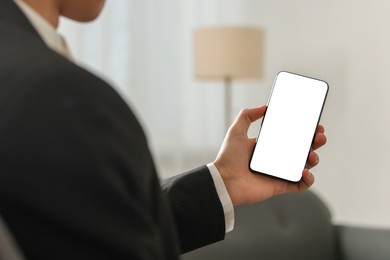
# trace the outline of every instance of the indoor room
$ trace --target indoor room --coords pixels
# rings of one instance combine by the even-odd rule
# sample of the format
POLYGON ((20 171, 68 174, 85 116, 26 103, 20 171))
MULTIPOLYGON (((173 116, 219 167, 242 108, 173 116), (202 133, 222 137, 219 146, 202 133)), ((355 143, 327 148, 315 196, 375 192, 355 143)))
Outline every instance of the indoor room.
MULTIPOLYGON (((249 27, 261 30, 261 76, 248 79, 231 79, 230 119, 231 123, 241 109, 266 104, 276 75, 281 71, 288 71, 324 80, 329 84, 329 92, 320 123, 324 125, 328 142, 319 152, 320 164, 312 170, 316 180, 312 190, 325 202, 331 213, 333 223, 378 228, 390 228, 390 209, 388 205, 390 174, 389 155, 389 104, 390 34, 390 19, 387 14, 390 4, 385 1, 292 1, 218 0, 212 1, 169 0, 165 1, 110 1, 99 19, 92 24, 80 26, 63 22, 61 29, 66 36, 76 59, 102 75, 114 84, 122 95, 137 112, 148 135, 160 177, 165 178, 214 160, 225 135, 226 83, 223 78, 205 79, 196 77, 194 41, 195 32, 200 29, 219 27, 249 27)), ((256 136, 261 122, 257 122, 250 127, 249 136, 256 136)))
MULTIPOLYGON (((23 110, 38 114, 51 109, 24 107, 48 104, 56 106, 59 92, 67 97, 63 104, 69 112, 79 100, 69 93, 78 89, 73 82, 69 91, 63 85, 72 81, 71 77, 52 85, 61 92, 50 91, 34 95, 32 90, 40 84, 31 84, 25 95, 11 93, 4 82, 32 82, 40 77, 27 77, 31 71, 44 71, 51 66, 56 76, 61 74, 61 68, 45 63, 49 56, 35 57, 41 53, 40 49, 20 58, 21 70, 13 71, 7 67, 19 60, 6 56, 13 52, 23 54, 39 44, 8 29, 7 22, 14 18, 0 9, 0 79, 0 106, 4 108, 0 116, 0 142, 5 165, 0 180, 4 187, 17 187, 27 194, 44 194, 46 181, 54 183, 59 196, 56 202, 30 199, 12 209, 11 203, 23 201, 19 198, 8 200, 8 189, 0 188, 0 210, 12 245, 0 246, 0 251, 13 247, 19 252, 6 259, 26 259, 38 252, 37 246, 25 246, 32 240, 33 228, 27 232, 26 238, 20 239, 23 226, 14 230, 28 203, 37 203, 29 218, 39 220, 34 228, 52 224, 48 230, 36 236, 61 245, 57 250, 49 250, 38 259, 50 259, 60 251, 65 252, 68 241, 73 241, 79 251, 85 241, 91 242, 86 248, 98 248, 94 259, 122 259, 129 252, 141 252, 145 259, 238 259, 264 259, 371 260, 390 259, 390 173, 390 17, 388 13, 390 2, 383 0, 328 0, 265 1, 257 0, 114 0, 105 2, 101 14, 83 23, 61 16, 57 28, 67 52, 67 62, 74 63, 101 78, 117 92, 124 103, 114 102, 108 107, 102 98, 100 112, 108 116, 115 108, 126 110, 128 105, 140 124, 142 134, 129 146, 136 157, 147 153, 148 168, 141 167, 140 177, 144 169, 156 175, 164 188, 173 189, 173 184, 165 184, 162 180, 174 180, 178 174, 202 167, 210 171, 220 199, 221 189, 227 194, 226 186, 220 187, 212 170, 228 130, 243 109, 267 105, 278 73, 289 72, 326 82, 329 88, 319 123, 324 127, 327 143, 317 150, 320 164, 310 170, 316 181, 307 191, 283 194, 257 203, 237 206, 234 199, 217 204, 225 222, 221 224, 225 232, 206 241, 195 241, 189 248, 182 245, 186 243, 178 227, 177 255, 161 257, 149 244, 150 240, 125 237, 133 242, 131 248, 123 249, 120 223, 132 214, 126 211, 121 217, 111 219, 105 213, 112 209, 113 215, 129 200, 121 198, 135 189, 124 190, 129 185, 118 182, 127 166, 125 154, 114 160, 110 149, 120 151, 130 138, 122 143, 110 140, 110 135, 124 136, 133 130, 125 127, 113 132, 104 122, 121 125, 122 116, 111 116, 105 121, 96 119, 106 136, 99 133, 88 135, 83 132, 87 128, 77 120, 60 115, 58 123, 47 123, 58 115, 43 114, 41 118, 25 114, 25 120, 15 115, 22 123, 15 124, 6 113, 19 110, 10 105, 11 101, 23 103, 23 110), (99 185, 85 193, 98 199, 99 203, 78 204, 77 213, 65 214, 57 208, 71 208, 72 202, 61 201, 70 190, 83 195, 83 182, 88 188, 88 181, 76 176, 61 182, 50 174, 61 164, 61 173, 79 168, 81 172, 88 167, 73 161, 82 158, 102 164, 95 169, 108 169, 105 159, 119 163, 106 172, 119 171, 119 177, 106 179, 119 189, 106 198, 102 192, 109 186, 99 185), (43 181, 26 176, 26 184, 16 186, 6 174, 19 169, 16 157, 25 168, 21 172, 39 173, 43 181), (39 160, 25 159, 25 153, 38 156, 47 153, 48 174, 38 164, 39 160), (76 136, 75 130, 86 135, 75 144, 94 143, 91 147, 78 150, 70 138, 76 136), (88 213, 103 213, 87 227, 76 222, 85 211, 84 223, 89 222, 88 213), (52 127, 69 130, 62 139, 49 131, 52 127), (58 231, 68 234, 57 240, 49 237, 58 231), (96 158, 86 156, 84 151, 101 152, 96 158), (27 45, 16 50, 16 43, 9 43, 15 35, 15 42, 27 45), (104 220, 118 226, 104 228, 104 220), (17 134, 14 143, 7 133, 17 134), (36 138, 32 133, 46 135, 43 139, 36 138), (53 94, 53 101, 40 100, 53 94), (101 200, 108 210, 98 208, 101 200), (142 251, 143 242, 150 251, 142 251), (106 140, 104 146, 93 146, 106 140), (110 147, 105 158, 104 147, 110 147), (236 60, 242 61, 244 65, 237 66, 236 60), (36 101, 30 102, 30 97, 37 97, 36 101)), ((39 3, 35 0, 4 0, 17 3, 31 23, 30 8, 43 11, 38 4, 26 8, 23 3, 39 3)), ((257 138, 261 126, 261 118, 249 126, 248 137, 257 138)), ((168 218, 160 218, 161 230, 170 225, 173 217, 168 212, 168 218)), ((175 241, 176 237, 153 235, 153 241, 175 241)), ((211 228, 195 224, 191 228, 202 234, 211 228)), ((86 113, 85 122, 93 122, 96 117, 87 115, 88 104, 80 117, 86 113)), ((293 117, 285 126, 286 135, 296 122, 293 117)), ((116 95, 99 88, 95 95, 107 96, 116 95)), ((209 189, 194 182, 194 190, 209 189)), ((156 193, 140 189, 148 198, 156 193)), ((16 182, 22 179, 22 175, 14 174, 16 182)), ((49 0, 58 3, 75 1, 49 0)), ((152 183, 154 179, 147 179, 143 183, 152 183)), ((192 226, 191 217, 185 226, 192 226)), ((84 201, 75 197, 77 204, 84 201)), ((59 8, 60 13, 68 10, 59 8)))

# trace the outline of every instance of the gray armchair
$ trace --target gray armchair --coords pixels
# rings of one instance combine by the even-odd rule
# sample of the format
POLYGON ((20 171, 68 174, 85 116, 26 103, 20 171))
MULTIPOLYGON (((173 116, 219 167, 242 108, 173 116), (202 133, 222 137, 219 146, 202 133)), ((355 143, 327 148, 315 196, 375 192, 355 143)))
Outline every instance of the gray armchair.
POLYGON ((331 215, 326 205, 311 190, 301 193, 293 193, 276 197, 259 204, 237 207, 235 211, 236 219, 235 230, 227 235, 224 241, 219 242, 183 255, 181 260, 231 260, 250 260, 254 259, 261 260, 390 260, 390 230, 386 230, 336 225, 332 223, 331 215))

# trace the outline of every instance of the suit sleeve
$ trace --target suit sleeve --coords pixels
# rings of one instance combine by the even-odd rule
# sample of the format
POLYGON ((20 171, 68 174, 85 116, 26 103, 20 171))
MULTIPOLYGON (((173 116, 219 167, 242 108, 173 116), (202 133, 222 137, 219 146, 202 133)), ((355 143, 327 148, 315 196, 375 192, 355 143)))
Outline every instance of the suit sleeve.
POLYGON ((211 176, 207 166, 203 166, 196 169, 162 181, 162 187, 163 191, 168 197, 172 208, 177 229, 178 230, 181 252, 184 253, 195 249, 218 241, 224 239, 225 233, 225 223, 223 209, 216 190, 211 176))

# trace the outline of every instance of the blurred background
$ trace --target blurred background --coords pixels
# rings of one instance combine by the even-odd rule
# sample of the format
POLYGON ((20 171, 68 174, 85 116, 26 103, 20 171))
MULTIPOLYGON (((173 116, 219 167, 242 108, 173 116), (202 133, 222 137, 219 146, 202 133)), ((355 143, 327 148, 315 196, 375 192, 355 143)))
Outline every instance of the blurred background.
MULTIPOLYGON (((200 81, 194 77, 194 31, 200 27, 223 26, 245 26, 258 27, 264 31, 264 65, 261 79, 255 80, 232 80, 232 119, 243 108, 266 104, 276 73, 284 70, 322 79, 329 83, 330 90, 321 122, 326 128, 328 144, 319 151, 321 162, 313 171, 317 179, 313 188, 325 201, 331 209, 335 222, 378 227, 390 227, 390 135, 390 17, 388 13, 390 2, 383 0, 324 0, 275 0, 271 1, 253 0, 178 0, 152 1, 116 0, 106 2, 106 7, 100 18, 93 23, 82 25, 63 20, 59 29, 69 44, 75 60, 80 64, 97 73, 113 84, 118 91, 137 114, 148 136, 161 178, 171 176, 200 165, 213 161, 224 138, 224 81, 200 81)), ((249 135, 256 136, 259 126, 259 121, 250 128, 249 135)))

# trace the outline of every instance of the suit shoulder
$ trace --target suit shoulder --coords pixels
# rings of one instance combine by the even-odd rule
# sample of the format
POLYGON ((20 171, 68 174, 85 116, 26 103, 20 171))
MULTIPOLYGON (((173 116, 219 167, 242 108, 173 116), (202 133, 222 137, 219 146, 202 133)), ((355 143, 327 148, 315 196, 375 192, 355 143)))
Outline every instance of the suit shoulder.
POLYGON ((47 47, 42 40, 29 33, 2 27, 0 23, 0 58, 0 81, 5 88, 9 87, 21 90, 25 89, 36 90, 50 86, 50 88, 58 89, 66 85, 67 91, 73 91, 79 94, 97 95, 102 92, 107 96, 117 96, 116 93, 109 84, 93 74, 61 56, 47 47))

